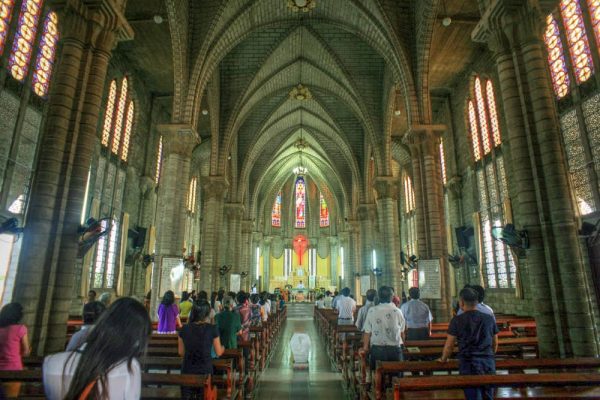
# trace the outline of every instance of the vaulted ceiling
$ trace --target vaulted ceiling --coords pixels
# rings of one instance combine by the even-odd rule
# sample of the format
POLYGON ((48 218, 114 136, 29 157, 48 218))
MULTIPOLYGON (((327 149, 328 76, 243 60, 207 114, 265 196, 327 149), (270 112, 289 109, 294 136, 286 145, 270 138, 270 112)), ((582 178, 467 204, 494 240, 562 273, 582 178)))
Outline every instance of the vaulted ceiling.
POLYGON ((171 101, 173 122, 190 124, 195 127, 203 141, 211 141, 210 174, 228 176, 236 183, 229 193, 229 201, 246 204, 246 214, 258 216, 271 207, 275 193, 294 178, 293 168, 301 164, 309 169, 308 177, 326 194, 329 204, 337 205, 337 218, 350 217, 357 203, 369 201, 369 175, 392 175, 391 152, 398 149, 398 140, 392 147, 392 137, 403 136, 411 123, 427 123, 431 118, 430 93, 448 88, 471 61, 478 47, 470 40, 470 34, 479 17, 479 9, 473 0, 129 0, 125 13, 136 33, 134 41, 120 43, 118 50, 142 76, 150 91, 171 101), (299 83, 310 91, 311 98, 301 100, 289 94, 299 83), (295 11, 292 6, 311 5, 309 12, 295 11), (446 17, 453 18, 449 27, 441 21, 446 17), (162 17, 163 23, 156 23, 158 15, 162 17))

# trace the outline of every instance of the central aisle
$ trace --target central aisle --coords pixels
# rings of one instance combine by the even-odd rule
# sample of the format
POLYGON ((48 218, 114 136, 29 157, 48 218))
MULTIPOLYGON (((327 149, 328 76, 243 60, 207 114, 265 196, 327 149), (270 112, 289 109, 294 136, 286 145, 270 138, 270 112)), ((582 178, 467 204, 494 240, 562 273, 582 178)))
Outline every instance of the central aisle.
POLYGON ((258 382, 255 399, 275 399, 279 400, 288 399, 292 400, 321 399, 339 400, 346 397, 346 392, 343 387, 342 377, 341 373, 333 371, 322 338, 318 337, 313 320, 313 305, 304 303, 292 303, 287 305, 287 320, 281 337, 268 366, 262 374, 258 382), (310 336, 312 343, 309 371, 303 371, 293 370, 291 356, 290 339, 295 331, 304 331, 310 336))

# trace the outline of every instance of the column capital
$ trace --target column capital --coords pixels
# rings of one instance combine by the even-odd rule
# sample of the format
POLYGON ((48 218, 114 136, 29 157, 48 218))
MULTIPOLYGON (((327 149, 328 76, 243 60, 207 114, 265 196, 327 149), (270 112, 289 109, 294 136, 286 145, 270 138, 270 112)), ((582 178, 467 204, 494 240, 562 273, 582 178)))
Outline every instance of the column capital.
POLYGON ((413 155, 423 154, 432 155, 438 151, 439 139, 443 133, 447 130, 447 126, 442 124, 430 124, 428 125, 412 125, 403 137, 402 142, 407 145, 414 154, 413 155))
POLYGON ((145 195, 149 192, 155 189, 156 187, 155 179, 149 176, 144 176, 140 177, 140 188, 141 192, 145 195))
POLYGON ((543 30, 545 25, 544 16, 554 8, 556 2, 545 0, 536 1, 528 0, 494 0, 485 11, 471 35, 472 40, 476 42, 487 43, 490 49, 496 53, 506 52, 510 47, 517 46, 534 41, 541 41, 543 30))
POLYGON ((228 216, 232 218, 240 219, 243 217, 245 209, 244 205, 241 203, 226 203, 225 206, 225 211, 227 215, 228 216))
POLYGON ((359 204, 358 209, 357 208, 359 219, 363 221, 368 220, 375 220, 376 216, 376 205, 373 203, 362 203, 364 204, 359 204))
POLYGON ((62 14, 58 24, 61 24, 61 38, 68 39, 78 39, 85 42, 85 24, 81 22, 91 22, 103 31, 112 33, 114 37, 106 50, 110 51, 116 41, 125 41, 134 39, 134 33, 133 29, 129 24, 123 12, 123 9, 113 1, 107 0, 88 0, 84 1, 76 0, 51 0, 49 3, 52 9, 62 14))
POLYGON ((221 200, 223 199, 226 193, 229 188, 229 183, 225 177, 221 176, 208 176, 201 179, 202 188, 207 198, 211 198, 221 200))
POLYGON ((262 241, 264 246, 268 247, 270 246, 273 239, 273 236, 263 236, 262 241))
POLYGON ((382 199, 387 198, 397 199, 398 189, 398 184, 397 179, 393 176, 380 176, 375 178, 374 186, 376 191, 378 195, 378 199, 382 199))
POLYGON ((339 239, 337 237, 331 236, 330 238, 329 236, 329 241, 331 246, 337 246, 339 243, 339 239))
POLYGON ((456 197, 460 197, 462 189, 462 177, 457 175, 450 177, 447 181, 446 186, 449 191, 456 197))
POLYGON ((348 219, 347 222, 347 230, 349 234, 358 234, 360 231, 360 221, 358 220, 352 219, 348 219))
POLYGON ((241 224, 242 228, 242 233, 247 234, 251 234, 253 231, 254 227, 254 223, 252 220, 248 219, 244 219, 241 224))
POLYGON ((164 155, 173 154, 177 154, 189 157, 191 157, 194 148, 200 143, 200 139, 195 129, 191 125, 183 124, 163 124, 156 126, 163 138, 164 155))

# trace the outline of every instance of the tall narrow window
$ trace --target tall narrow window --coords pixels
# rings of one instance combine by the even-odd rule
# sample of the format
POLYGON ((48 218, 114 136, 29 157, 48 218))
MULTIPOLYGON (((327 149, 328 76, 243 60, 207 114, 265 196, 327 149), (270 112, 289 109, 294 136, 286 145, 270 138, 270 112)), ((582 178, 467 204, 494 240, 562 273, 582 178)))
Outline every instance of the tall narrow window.
POLYGON ((113 120, 117 90, 117 84, 116 80, 112 80, 110 84, 108 97, 105 109, 104 121, 101 141, 102 145, 106 147, 109 145, 113 120))
POLYGON ((156 185, 158 185, 160 178, 162 164, 163 142, 163 138, 164 137, 160 136, 158 145, 156 161, 155 182, 156 185))
POLYGON ((559 26, 555 18, 551 14, 547 16, 546 23, 546 28, 544 36, 544 39, 548 53, 548 60, 554 91, 558 99, 565 97, 569 93, 570 87, 570 80, 566 64, 562 42, 560 35, 559 26))
POLYGON ((15 1, 13 0, 1 0, 0 3, 0 54, 2 54, 4 50, 6 43, 7 37, 9 30, 12 17, 12 13, 15 1))
POLYGON ((38 22, 42 8, 43 0, 24 0, 21 8, 17 30, 8 63, 8 67, 13 77, 17 80, 22 82, 27 75, 33 48, 33 44, 36 37, 38 22))
POLYGON ((442 138, 439 145, 440 159, 441 172, 443 185, 444 184, 445 186, 447 183, 446 165, 444 147, 444 142, 442 138))
POLYGON ((329 227, 330 223, 329 216, 329 210, 325 199, 322 193, 320 193, 320 227, 329 227))
POLYGON ((484 103, 487 107, 477 107, 477 116, 475 120, 473 101, 468 102, 467 115, 470 121, 469 131, 474 151, 474 155, 478 194, 478 218, 480 226, 483 260, 480 261, 486 274, 487 283, 490 288, 511 288, 515 286, 515 265, 508 247, 500 242, 493 240, 491 232, 492 227, 500 227, 505 224, 503 207, 505 202, 509 200, 501 146, 502 141, 496 106, 496 101, 491 80, 485 81, 485 92, 482 90, 483 86, 479 77, 475 77, 474 86, 474 94, 477 104, 484 103))
POLYGON ((116 117, 114 127, 113 139, 112 146, 112 152, 115 154, 119 154, 119 147, 121 142, 123 122, 127 97, 128 86, 127 79, 128 78, 124 78, 121 85, 120 95, 116 110, 116 117))
POLYGON ((575 71, 576 83, 580 84, 588 80, 594 72, 594 68, 587 35, 583 18, 581 11, 579 0, 561 0, 560 5, 560 10, 564 25, 566 29, 566 34, 569 47, 569 50, 575 71))
POLYGON ((282 199, 282 195, 281 191, 279 191, 275 198, 274 203, 272 209, 272 226, 275 227, 281 227, 281 211, 282 199))
POLYGON ((404 236, 405 238, 404 245, 409 256, 412 255, 416 255, 417 251, 417 242, 416 219, 416 208, 415 195, 412 181, 409 175, 405 173, 403 178, 404 196, 403 198, 404 202, 404 219, 405 223, 404 230, 404 236))
POLYGON ((123 145, 121 151, 121 158, 123 161, 127 161, 130 142, 130 139, 133 122, 134 114, 135 110, 134 109, 134 103, 130 100, 127 110, 123 135, 123 145))
POLYGON ((187 210, 192 213, 194 213, 196 209, 197 184, 197 178, 193 177, 190 182, 188 191, 187 202, 187 210))
POLYGON ((587 0, 588 6, 593 27, 595 35, 597 45, 600 46, 600 0, 587 0))
POLYGON ((304 178, 302 176, 298 176, 296 180, 295 187, 296 211, 296 215, 295 228, 306 228, 306 190, 304 178))
POLYGON ((50 12, 47 16, 44 23, 42 36, 39 47, 40 49, 37 56, 33 78, 33 87, 34 91, 38 96, 43 97, 47 95, 53 66, 58 38, 58 18, 56 12, 50 12))

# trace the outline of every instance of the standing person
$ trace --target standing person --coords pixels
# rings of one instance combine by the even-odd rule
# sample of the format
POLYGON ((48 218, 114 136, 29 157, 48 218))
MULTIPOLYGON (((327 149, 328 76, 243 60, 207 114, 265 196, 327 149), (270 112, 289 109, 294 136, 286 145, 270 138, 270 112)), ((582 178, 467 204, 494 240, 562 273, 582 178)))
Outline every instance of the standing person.
POLYGON ((325 304, 324 295, 320 294, 317 298, 317 300, 315 303, 316 307, 319 309, 323 309, 325 308, 325 304))
MULTIPOLYGON (((482 286, 478 285, 466 285, 465 288, 470 288, 474 290, 477 294, 477 299, 478 303, 477 306, 477 310, 483 313, 491 316, 496 320, 494 312, 492 308, 484 303, 485 294, 485 290, 482 286)), ((457 311, 457 315, 460 315, 465 312, 463 311, 459 304, 459 310, 457 311)))
POLYGON ((341 296, 338 291, 334 291, 334 294, 332 300, 331 307, 334 309, 336 309, 337 302, 341 296))
POLYGON ((355 326, 361 331, 363 330, 363 326, 367 315, 368 310, 375 305, 375 298, 377 294, 377 291, 373 289, 369 289, 366 293, 366 302, 359 310, 356 321, 355 326))
POLYGON ((332 301, 333 299, 331 295, 332 294, 331 291, 327 290, 325 293, 324 302, 324 307, 328 309, 331 309, 332 307, 332 301))
POLYGON ((80 330, 71 337, 66 348, 66 351, 76 351, 85 341, 99 317, 106 309, 104 305, 98 301, 93 301, 95 302, 87 303, 84 307, 83 324, 80 330))
POLYGON ((336 307, 337 312, 338 310, 338 325, 353 325, 354 321, 354 313, 356 309, 356 301, 350 297, 350 290, 347 286, 342 290, 340 298, 337 302, 336 307))
POLYGON ((403 336, 405 328, 405 320, 400 310, 392 302, 393 292, 391 288, 383 285, 378 291, 379 304, 370 308, 363 326, 363 346, 359 351, 361 354, 370 353, 370 367, 371 371, 375 371, 376 365, 376 361, 401 361, 403 357, 401 345, 403 344, 403 336))
POLYGON ((176 328, 181 327, 181 322, 179 316, 179 309, 175 302, 174 292, 170 290, 165 293, 157 311, 158 315, 158 327, 157 332, 160 334, 172 334, 176 333, 176 328))
POLYGON ((237 301, 238 305, 236 306, 235 310, 239 315, 242 328, 241 338, 245 341, 249 340, 249 330, 251 323, 251 310, 249 304, 249 299, 248 295, 244 292, 240 291, 237 295, 237 301))
MULTIPOLYGON (((457 342, 458 346, 459 374, 464 375, 478 375, 495 374, 495 356, 498 346, 498 328, 494 319, 488 314, 482 312, 477 309, 478 299, 478 293, 470 288, 461 289, 459 302, 463 313, 451 319, 449 326, 447 338, 442 355, 438 361, 444 363, 449 359, 457 342)), ((487 399, 494 399, 494 389, 490 387, 464 389, 466 400, 487 399)))
POLYGON ((182 292, 181 300, 178 306, 178 309, 180 318, 184 318, 187 319, 191 310, 193 305, 193 301, 191 297, 191 294, 186 291, 182 292))
POLYGON ((416 287, 409 288, 409 295, 411 300, 401 305, 401 310, 406 320, 407 328, 407 332, 406 336, 407 340, 422 340, 427 339, 431 336, 432 319, 433 321, 432 315, 428 306, 420 300, 420 290, 416 287))
POLYGON ((261 327, 263 318, 262 315, 262 309, 259 303, 259 298, 258 294, 253 293, 250 297, 250 303, 251 301, 250 308, 251 311, 250 324, 253 327, 261 327))
POLYGON ((138 400, 141 395, 141 369, 139 358, 144 354, 152 329, 148 314, 142 304, 135 299, 123 297, 117 300, 99 319, 96 326, 90 333, 84 347, 75 352, 64 352, 45 357, 43 365, 43 380, 46 397, 50 400, 57 400, 86 398, 91 399, 109 399, 138 400))
MULTIPOLYGON (((23 370, 22 357, 27 357, 30 353, 30 348, 27 327, 21 323, 23 316, 23 308, 20 303, 8 303, 0 310, 0 370, 23 370)), ((2 385, 6 397, 17 397, 20 391, 21 382, 8 382, 2 385)))
MULTIPOLYGON (((222 355, 225 349, 222 345, 220 340, 218 328, 210 323, 210 315, 213 310, 210 304, 205 300, 199 299, 199 302, 193 304, 188 322, 179 332, 178 345, 178 352, 183 358, 181 373, 186 374, 213 374, 213 369, 211 353, 211 348, 214 348, 215 354, 218 356, 222 355)), ((182 399, 202 398, 202 388, 181 387, 182 399)))
POLYGON ((83 304, 91 303, 95 301, 96 301, 96 297, 97 295, 96 291, 92 290, 91 289, 88 293, 86 302, 83 304))
POLYGON ((223 311, 217 314, 215 318, 219 331, 221 342, 226 349, 233 349, 237 348, 237 336, 242 334, 242 328, 240 315, 232 310, 234 302, 232 298, 226 295, 223 299, 223 311))
POLYGON ((393 302, 395 306, 396 304, 396 307, 400 308, 401 304, 402 304, 401 299, 396 293, 395 289, 392 287, 391 286, 392 293, 393 291, 392 304, 393 302))
MULTIPOLYGON (((194 303, 204 301, 208 302, 208 294, 207 292, 202 290, 198 292, 196 300, 194 300, 194 303)), ((215 324, 215 316, 216 314, 213 306, 211 302, 210 322, 211 324, 215 324)), ((212 292, 215 294, 216 296, 216 292, 212 292)))

